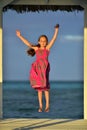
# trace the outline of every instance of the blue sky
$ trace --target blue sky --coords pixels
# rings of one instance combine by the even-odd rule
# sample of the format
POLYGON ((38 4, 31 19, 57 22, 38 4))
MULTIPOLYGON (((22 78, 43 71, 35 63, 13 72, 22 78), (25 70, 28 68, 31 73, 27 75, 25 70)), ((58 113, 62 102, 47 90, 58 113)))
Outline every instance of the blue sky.
POLYGON ((29 71, 32 63, 35 59, 35 55, 33 58, 29 56, 27 56, 26 51, 28 47, 24 44, 21 41, 16 35, 15 31, 17 30, 15 29, 19 29, 24 37, 28 40, 33 43, 37 43, 38 37, 42 34, 43 34, 47 35, 49 40, 52 38, 54 31, 54 27, 58 22, 60 25, 59 34, 57 39, 54 45, 50 51, 49 61, 51 66, 50 76, 50 80, 67 81, 82 81, 83 79, 83 37, 84 29, 83 31, 84 23, 84 13, 83 11, 79 12, 73 11, 75 12, 58 11, 54 12, 50 11, 44 11, 46 12, 40 11, 39 13, 37 12, 31 12, 20 14, 14 11, 10 10, 6 11, 8 12, 3 13, 3 35, 4 33, 3 40, 3 77, 4 81, 7 80, 17 80, 24 81, 29 80, 29 71))

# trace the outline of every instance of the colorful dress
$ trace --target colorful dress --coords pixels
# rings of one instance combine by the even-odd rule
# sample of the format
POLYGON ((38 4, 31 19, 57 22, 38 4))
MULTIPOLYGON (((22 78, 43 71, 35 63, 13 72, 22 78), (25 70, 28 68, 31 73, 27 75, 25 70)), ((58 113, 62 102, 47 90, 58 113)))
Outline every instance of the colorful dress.
POLYGON ((32 87, 33 88, 37 90, 42 90, 40 91, 49 90, 50 89, 49 78, 50 65, 48 61, 49 51, 48 49, 47 51, 45 47, 43 50, 42 50, 38 48, 38 50, 36 50, 36 61, 32 63, 32 65, 30 71, 30 83, 32 87))

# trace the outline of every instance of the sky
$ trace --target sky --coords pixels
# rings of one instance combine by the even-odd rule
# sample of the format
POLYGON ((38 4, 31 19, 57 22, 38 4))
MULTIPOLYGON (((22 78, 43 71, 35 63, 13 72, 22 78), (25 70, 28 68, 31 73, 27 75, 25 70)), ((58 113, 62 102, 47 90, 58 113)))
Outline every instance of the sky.
POLYGON ((31 65, 35 60, 35 56, 31 57, 27 55, 26 51, 28 48, 16 35, 16 30, 20 30, 22 35, 28 40, 33 43, 37 45, 38 37, 43 34, 47 35, 47 36, 50 42, 54 32, 54 27, 58 22, 60 26, 58 35, 57 39, 54 44, 50 51, 49 60, 51 68, 50 73, 50 80, 63 81, 83 81, 83 50, 84 44, 83 38, 84 32, 83 27, 84 29, 84 11, 78 11, 80 12, 75 11, 71 12, 63 11, 57 11, 51 12, 53 11, 47 11, 33 12, 21 13, 23 14, 17 13, 18 12, 12 10, 8 10, 8 11, 3 13, 3 80, 6 81, 25 81, 29 80, 29 74, 31 65))

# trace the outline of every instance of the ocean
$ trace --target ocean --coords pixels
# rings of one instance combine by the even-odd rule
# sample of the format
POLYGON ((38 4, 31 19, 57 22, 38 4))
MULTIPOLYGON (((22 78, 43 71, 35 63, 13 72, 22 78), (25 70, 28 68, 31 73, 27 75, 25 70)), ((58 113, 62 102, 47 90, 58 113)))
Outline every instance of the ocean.
MULTIPOLYGON (((31 88, 30 83, 26 81, 22 82, 23 81, 19 82, 13 81, 15 82, 3 82, 2 86, 3 90, 3 118, 51 118, 55 119, 58 118, 58 119, 62 118, 66 118, 81 119, 83 118, 83 82, 63 82, 51 81, 50 84, 51 87, 50 92, 50 111, 47 113, 46 113, 43 111, 42 113, 38 113, 38 104, 37 91, 31 88)), ((45 108, 45 99, 43 94, 43 108, 45 108)))

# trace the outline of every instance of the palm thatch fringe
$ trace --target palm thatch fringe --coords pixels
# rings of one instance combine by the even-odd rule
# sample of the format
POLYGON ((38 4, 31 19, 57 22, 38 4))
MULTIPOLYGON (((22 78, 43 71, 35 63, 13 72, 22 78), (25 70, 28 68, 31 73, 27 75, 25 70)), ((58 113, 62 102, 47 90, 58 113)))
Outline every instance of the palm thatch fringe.
POLYGON ((55 11, 59 10, 64 11, 69 11, 67 12, 71 11, 75 11, 74 10, 80 11, 85 10, 80 6, 76 5, 70 6, 72 5, 67 5, 69 6, 65 5, 64 6, 62 5, 63 6, 57 5, 7 5, 7 6, 3 8, 3 10, 4 12, 8 10, 9 9, 11 9, 17 11, 18 13, 29 12, 30 11, 34 12, 38 11, 36 12, 43 11, 50 11, 48 10, 55 11))

